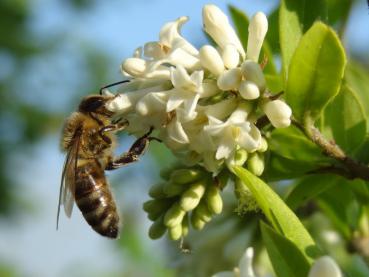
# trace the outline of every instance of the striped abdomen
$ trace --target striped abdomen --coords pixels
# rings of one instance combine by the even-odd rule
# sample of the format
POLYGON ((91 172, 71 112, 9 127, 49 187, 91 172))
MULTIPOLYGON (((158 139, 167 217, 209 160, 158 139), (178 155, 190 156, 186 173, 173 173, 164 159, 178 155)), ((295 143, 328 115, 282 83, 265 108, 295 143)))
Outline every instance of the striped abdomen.
POLYGON ((119 233, 119 218, 115 202, 110 191, 109 185, 105 177, 104 172, 97 160, 89 159, 79 159, 76 172, 75 197, 76 202, 84 217, 88 223, 95 231, 104 236, 111 238, 117 238, 119 233))

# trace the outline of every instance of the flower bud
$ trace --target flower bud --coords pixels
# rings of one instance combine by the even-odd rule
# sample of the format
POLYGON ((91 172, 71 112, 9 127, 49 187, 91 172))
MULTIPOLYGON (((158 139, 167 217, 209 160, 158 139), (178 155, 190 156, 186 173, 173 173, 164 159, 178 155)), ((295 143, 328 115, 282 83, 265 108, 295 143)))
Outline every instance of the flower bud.
POLYGON ((180 224, 175 226, 168 229, 168 233, 170 238, 175 241, 181 238, 182 234, 182 225, 180 222, 180 224))
POLYGON ((180 200, 180 207, 185 211, 189 211, 194 209, 199 203, 205 192, 206 185, 203 180, 198 182, 193 184, 192 184, 190 188, 183 193, 180 200))
POLYGON ((337 264, 331 257, 327 256, 323 256, 316 260, 310 270, 308 277, 328 277, 326 276, 333 277, 341 277, 342 275, 340 270, 337 264))
POLYGON ((153 199, 155 200, 150 200, 145 202, 143 205, 143 210, 149 213, 160 213, 166 210, 170 205, 171 204, 167 202, 169 201, 164 201, 157 199, 153 199))
POLYGON ((220 194, 220 191, 216 186, 212 185, 208 187, 206 191, 205 197, 209 211, 214 214, 220 214, 222 210, 223 206, 223 203, 222 198, 220 194))
POLYGON ((274 100, 264 104, 262 108, 273 126, 277 128, 279 128, 288 127, 291 123, 291 119, 292 111, 290 107, 284 102, 280 100, 274 100))
POLYGON ((187 213, 183 219, 182 224, 182 236, 184 237, 188 235, 189 231, 189 222, 188 215, 187 213))
POLYGON ((127 58, 122 65, 122 70, 130 75, 134 77, 138 77, 144 73, 146 69, 146 61, 142 59, 138 58, 127 58))
POLYGON ((247 47, 247 59, 250 59, 256 62, 258 62, 259 56, 263 42, 264 39, 268 29, 268 22, 266 17, 264 13, 260 12, 258 12, 251 18, 248 30, 249 32, 247 47))
POLYGON ((249 159, 247 161, 247 166, 248 170, 254 174, 254 175, 259 176, 263 173, 264 169, 264 159, 262 155, 256 152, 251 154, 249 159))
POLYGON ((170 177, 170 181, 177 184, 182 184, 191 183, 200 179, 204 175, 202 170, 196 169, 178 169, 174 171, 173 171, 170 177))
POLYGON ((246 81, 242 81, 238 89, 241 96, 243 98, 247 100, 251 100, 256 99, 260 96, 260 92, 258 86, 254 83, 250 81, 244 80, 246 81))
POLYGON ((232 68, 234 69, 227 70, 222 73, 219 77, 217 81, 217 84, 220 89, 224 91, 231 90, 237 90, 240 84, 242 77, 241 70, 238 68, 232 68))
POLYGON ((195 209, 193 212, 196 213, 199 218, 205 222, 209 222, 211 220, 212 214, 208 208, 204 201, 202 201, 195 209))
POLYGON ((237 67, 239 63, 240 57, 236 47, 232 44, 227 44, 224 48, 222 52, 222 57, 225 67, 229 69, 237 67))
POLYGON ((172 182, 166 182, 163 189, 164 194, 168 197, 172 197, 175 196, 180 195, 189 187, 183 184, 176 184, 172 182))
POLYGON ((153 223, 149 229, 149 237, 154 240, 159 238, 163 236, 167 229, 165 225, 163 223, 163 217, 160 217, 153 223))
POLYGON ((164 183, 157 183, 159 184, 154 184, 149 190, 149 196, 152 196, 150 197, 160 199, 165 197, 166 196, 163 190, 164 186, 164 183))
POLYGON ((203 21, 204 29, 214 40, 221 48, 225 48, 226 44, 233 44, 244 58, 245 56, 245 52, 239 39, 235 31, 230 24, 227 17, 217 6, 210 4, 204 6, 202 15, 203 17, 203 21))
POLYGON ((172 207, 165 213, 164 220, 164 225, 170 228, 171 227, 173 227, 181 223, 185 214, 185 211, 180 207, 179 203, 176 203, 172 205, 172 207))
POLYGON ((261 152, 265 152, 268 148, 268 144, 265 138, 263 136, 261 139, 261 143, 260 148, 256 151, 261 152))
POLYGON ((198 213, 192 213, 191 216, 191 223, 194 229, 198 230, 202 230, 204 227, 206 223, 205 221, 201 220, 197 214, 198 213))
POLYGON ((200 49, 199 54, 200 62, 203 67, 207 69, 212 73, 217 76, 221 74, 224 70, 224 66, 223 61, 217 50, 212 46, 210 45, 205 45, 200 49))
POLYGON ((248 60, 244 61, 241 67, 242 70, 242 74, 246 80, 250 81, 256 84, 261 92, 265 91, 266 85, 266 81, 260 65, 251 60, 248 60))

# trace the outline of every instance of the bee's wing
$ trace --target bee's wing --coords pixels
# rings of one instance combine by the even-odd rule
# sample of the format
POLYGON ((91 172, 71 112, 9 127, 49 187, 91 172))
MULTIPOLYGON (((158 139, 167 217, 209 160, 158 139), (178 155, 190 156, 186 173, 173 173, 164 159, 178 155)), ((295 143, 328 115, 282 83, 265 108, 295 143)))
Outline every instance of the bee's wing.
POLYGON ((63 169, 60 189, 57 216, 57 230, 58 226, 61 204, 64 206, 64 210, 67 216, 70 217, 72 212, 74 202, 74 198, 76 175, 77 163, 80 140, 80 136, 78 135, 72 140, 74 140, 67 154, 63 169))

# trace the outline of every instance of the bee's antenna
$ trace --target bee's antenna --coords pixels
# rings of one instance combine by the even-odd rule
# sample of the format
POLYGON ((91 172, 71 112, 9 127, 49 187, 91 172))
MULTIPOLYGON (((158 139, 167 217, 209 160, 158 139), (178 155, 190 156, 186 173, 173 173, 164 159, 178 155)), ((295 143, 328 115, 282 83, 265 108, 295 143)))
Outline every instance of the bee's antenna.
POLYGON ((99 94, 102 95, 103 90, 110 87, 118 85, 123 83, 130 82, 130 80, 125 80, 117 82, 116 82, 105 86, 101 88, 100 87, 99 94))

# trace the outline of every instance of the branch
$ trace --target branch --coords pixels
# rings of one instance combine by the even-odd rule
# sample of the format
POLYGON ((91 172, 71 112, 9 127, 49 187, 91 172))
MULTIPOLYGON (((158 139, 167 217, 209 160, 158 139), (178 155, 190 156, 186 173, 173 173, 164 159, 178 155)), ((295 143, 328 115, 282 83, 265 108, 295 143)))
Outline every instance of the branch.
POLYGON ((322 149, 325 155, 334 159, 340 162, 343 167, 342 169, 338 167, 329 167, 318 169, 318 170, 324 170, 321 172, 328 172, 337 174, 345 177, 348 179, 352 179, 359 178, 369 182, 369 167, 354 160, 345 154, 345 152, 334 142, 327 140, 320 132, 317 128, 311 126, 308 130, 298 122, 294 120, 291 122, 302 131, 303 131, 306 136, 322 149))

